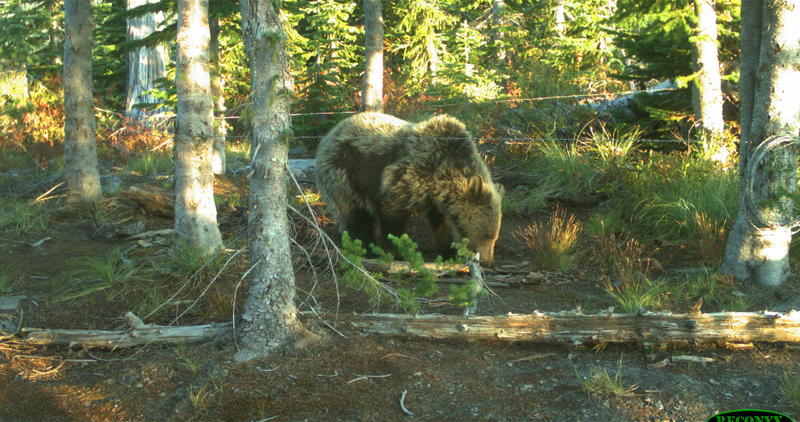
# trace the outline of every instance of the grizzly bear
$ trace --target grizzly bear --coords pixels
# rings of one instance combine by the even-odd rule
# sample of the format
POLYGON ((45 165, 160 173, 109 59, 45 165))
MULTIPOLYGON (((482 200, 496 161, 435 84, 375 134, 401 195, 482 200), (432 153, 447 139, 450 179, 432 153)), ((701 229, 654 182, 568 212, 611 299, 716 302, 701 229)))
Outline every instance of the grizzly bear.
POLYGON ((412 123, 382 113, 364 112, 345 119, 332 129, 322 140, 317 150, 315 168, 317 185, 323 200, 331 209, 340 231, 348 231, 351 236, 367 244, 377 242, 385 246, 387 234, 401 235, 411 215, 418 213, 428 218, 435 233, 437 252, 444 255, 448 254, 452 242, 467 238, 473 251, 479 252, 482 264, 491 265, 501 222, 501 195, 464 124, 450 116, 440 115, 418 123, 412 123))

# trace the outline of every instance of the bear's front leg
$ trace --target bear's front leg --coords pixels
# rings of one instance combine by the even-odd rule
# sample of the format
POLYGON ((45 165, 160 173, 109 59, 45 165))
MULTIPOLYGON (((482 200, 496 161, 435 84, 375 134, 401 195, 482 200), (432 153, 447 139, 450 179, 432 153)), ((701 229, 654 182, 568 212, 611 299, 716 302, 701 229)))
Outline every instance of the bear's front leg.
POLYGON ((431 208, 427 213, 427 217, 431 227, 432 227, 436 245, 435 253, 446 259, 455 257, 455 251, 451 248, 452 240, 449 229, 446 223, 444 215, 434 208, 431 208))
POLYGON ((360 208, 353 208, 346 213, 342 213, 342 225, 339 231, 347 231, 352 239, 358 239, 362 241, 363 247, 368 248, 368 244, 375 243, 376 220, 366 209, 360 208))
POLYGON ((387 236, 390 234, 399 237, 404 234, 409 215, 405 210, 389 209, 381 211, 379 218, 379 241, 379 245, 387 251, 392 253, 397 257, 397 251, 393 244, 389 241, 387 236))

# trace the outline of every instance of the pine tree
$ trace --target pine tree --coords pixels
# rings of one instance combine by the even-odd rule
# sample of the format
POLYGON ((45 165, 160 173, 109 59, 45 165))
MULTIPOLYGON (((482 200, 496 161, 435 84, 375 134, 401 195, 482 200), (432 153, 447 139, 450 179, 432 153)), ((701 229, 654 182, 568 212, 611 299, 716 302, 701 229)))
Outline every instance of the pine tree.
POLYGON ((63 81, 64 87, 65 137, 64 141, 65 153, 65 175, 68 192, 68 201, 74 204, 91 204, 101 198, 101 188, 97 164, 96 143, 96 125, 93 104, 92 73, 92 32, 94 25, 90 0, 65 0, 64 4, 65 22, 64 60, 64 74, 63 81))
POLYGON ((176 85, 178 96, 174 153, 175 177, 175 228, 178 247, 188 246, 205 254, 216 253, 222 246, 221 235, 217 226, 216 209, 213 193, 213 178, 211 164, 213 133, 213 105, 211 95, 208 46, 210 35, 208 23, 208 0, 178 0, 177 63, 176 85))
POLYGON ((764 285, 774 286, 783 283, 789 275, 788 253, 792 235, 793 194, 797 183, 797 156, 793 147, 787 147, 786 143, 797 142, 800 131, 800 98, 795 93, 800 78, 800 31, 796 30, 800 17, 800 0, 789 0, 782 2, 764 2, 757 0, 742 0, 742 53, 740 82, 741 112, 740 172, 741 180, 739 214, 729 234, 725 256, 720 272, 731 274, 738 280, 753 280, 764 285), (778 146, 761 155, 765 145, 778 146))
POLYGON ((248 229, 250 255, 253 266, 240 327, 240 349, 233 357, 240 362, 274 353, 303 331, 296 314, 295 302, 295 282, 291 256, 289 225, 287 214, 287 193, 288 143, 292 135, 289 109, 293 88, 286 55, 286 40, 280 12, 275 2, 268 0, 241 0, 242 26, 246 47, 250 61, 253 97, 252 114, 252 134, 248 229))
MULTIPOLYGON (((127 91, 125 106, 126 117, 135 120, 157 113, 160 109, 152 107, 148 109, 147 105, 157 102, 149 92, 155 88, 155 82, 166 76, 166 66, 168 59, 166 48, 162 43, 151 46, 142 46, 135 48, 128 53, 128 68, 127 91)), ((162 11, 156 11, 127 18, 127 35, 128 41, 142 40, 157 31, 164 22, 164 15, 162 11)), ((127 6, 128 10, 149 4, 156 3, 161 0, 127 0, 127 6)))
POLYGON ((382 0, 364 0, 365 42, 365 55, 366 67, 363 80, 362 103, 362 109, 365 111, 383 111, 383 50, 384 34, 382 10, 382 0))

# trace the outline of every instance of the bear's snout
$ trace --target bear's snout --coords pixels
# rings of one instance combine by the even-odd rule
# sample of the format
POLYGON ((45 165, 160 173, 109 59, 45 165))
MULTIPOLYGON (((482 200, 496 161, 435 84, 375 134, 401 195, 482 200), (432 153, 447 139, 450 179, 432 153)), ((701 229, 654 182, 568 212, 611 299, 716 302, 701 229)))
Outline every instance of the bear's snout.
POLYGON ((494 251, 495 241, 490 241, 492 242, 487 242, 481 245, 478 245, 474 248, 476 252, 478 252, 480 256, 480 262, 482 266, 490 267, 493 265, 494 257, 494 251))

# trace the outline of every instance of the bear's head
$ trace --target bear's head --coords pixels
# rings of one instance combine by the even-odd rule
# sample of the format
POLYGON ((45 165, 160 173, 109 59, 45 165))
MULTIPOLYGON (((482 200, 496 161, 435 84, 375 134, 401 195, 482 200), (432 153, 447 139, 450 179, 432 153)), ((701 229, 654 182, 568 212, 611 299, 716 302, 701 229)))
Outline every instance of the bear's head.
POLYGON ((502 187, 480 176, 471 176, 458 183, 460 196, 446 206, 445 216, 452 238, 457 241, 468 237, 470 249, 480 254, 480 261, 482 265, 490 266, 494 259, 494 248, 499 235, 502 216, 501 206, 502 194, 502 187))

